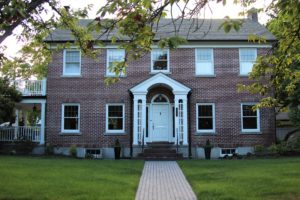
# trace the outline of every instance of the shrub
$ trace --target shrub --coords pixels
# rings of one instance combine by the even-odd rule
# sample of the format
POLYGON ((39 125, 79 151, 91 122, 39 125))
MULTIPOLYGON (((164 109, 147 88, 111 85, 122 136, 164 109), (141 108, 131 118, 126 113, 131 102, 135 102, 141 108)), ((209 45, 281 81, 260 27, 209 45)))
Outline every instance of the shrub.
POLYGON ((77 149, 76 144, 75 146, 74 144, 70 146, 69 153, 72 157, 77 157, 77 149))
POLYGON ((48 155, 53 155, 54 153, 54 146, 49 143, 47 143, 45 147, 45 154, 48 155))
POLYGON ((256 145, 255 144, 254 149, 255 154, 260 154, 264 152, 264 146, 260 145, 256 145))
POLYGON ((279 153, 278 149, 278 145, 274 144, 272 144, 272 145, 268 147, 268 151, 272 154, 276 154, 279 153))

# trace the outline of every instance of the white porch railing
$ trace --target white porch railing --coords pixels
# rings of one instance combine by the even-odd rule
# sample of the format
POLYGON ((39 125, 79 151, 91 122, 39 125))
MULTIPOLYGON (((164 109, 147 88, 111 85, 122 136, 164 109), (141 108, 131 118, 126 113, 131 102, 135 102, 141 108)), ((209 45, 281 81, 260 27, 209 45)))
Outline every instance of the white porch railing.
POLYGON ((46 94, 46 79, 42 79, 44 80, 16 80, 14 83, 18 91, 19 90, 22 94, 24 96, 45 96, 46 94))
POLYGON ((7 142, 13 141, 16 140, 29 140, 33 142, 40 142, 41 128, 39 127, 31 127, 20 126, 16 127, 0 127, 0 141, 7 142))

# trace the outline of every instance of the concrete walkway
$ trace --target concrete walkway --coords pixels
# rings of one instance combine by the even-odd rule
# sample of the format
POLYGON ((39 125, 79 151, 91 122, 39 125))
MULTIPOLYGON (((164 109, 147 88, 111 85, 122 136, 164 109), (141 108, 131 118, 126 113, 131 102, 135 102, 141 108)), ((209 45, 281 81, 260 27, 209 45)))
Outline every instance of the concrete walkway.
POLYGON ((191 187, 187 181, 183 173, 178 165, 175 161, 146 161, 144 167, 142 175, 136 196, 135 200, 195 200, 197 199, 191 187))

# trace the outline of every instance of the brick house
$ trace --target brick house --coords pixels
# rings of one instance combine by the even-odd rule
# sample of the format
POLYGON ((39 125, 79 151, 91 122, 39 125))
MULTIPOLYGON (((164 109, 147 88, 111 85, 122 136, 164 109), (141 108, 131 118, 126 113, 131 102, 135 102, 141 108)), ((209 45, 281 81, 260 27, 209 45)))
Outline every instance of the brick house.
MULTIPOLYGON (((136 156, 148 145, 154 142, 167 142, 175 145, 180 153, 185 157, 204 158, 203 146, 208 138, 214 147, 212 151, 212 157, 218 157, 234 153, 245 154, 253 151, 253 146, 259 144, 268 146, 275 141, 275 115, 273 109, 260 109, 252 112, 251 108, 261 97, 244 92, 237 93, 237 83, 249 83, 248 75, 258 55, 264 55, 271 49, 271 43, 276 38, 254 19, 246 19, 239 32, 224 33, 219 27, 223 21, 218 19, 206 20, 199 20, 202 24, 201 29, 187 33, 191 21, 186 20, 178 34, 184 36, 188 36, 188 43, 174 50, 160 49, 154 46, 152 52, 137 60, 129 62, 126 74, 122 75, 119 82, 107 86, 104 82, 105 77, 114 76, 108 67, 115 61, 124 59, 125 51, 109 44, 101 48, 101 52, 96 59, 83 56, 79 49, 73 48, 53 52, 53 60, 48 68, 47 82, 45 132, 45 141, 56 146, 56 153, 67 153, 69 147, 74 144, 78 147, 78 155, 82 156, 92 149, 101 149, 104 157, 113 157, 113 148, 116 138, 121 141, 123 157, 136 156), (248 42, 248 34, 255 34, 266 37, 267 43, 261 44, 248 42)), ((68 30, 56 30, 45 40, 51 48, 62 42, 72 42, 73 38, 68 30)), ((173 27, 169 19, 163 19, 160 24, 156 38, 168 36, 173 27)), ((89 20, 81 20, 82 25, 87 24, 89 20)), ((102 40, 108 39, 103 36, 102 40)))

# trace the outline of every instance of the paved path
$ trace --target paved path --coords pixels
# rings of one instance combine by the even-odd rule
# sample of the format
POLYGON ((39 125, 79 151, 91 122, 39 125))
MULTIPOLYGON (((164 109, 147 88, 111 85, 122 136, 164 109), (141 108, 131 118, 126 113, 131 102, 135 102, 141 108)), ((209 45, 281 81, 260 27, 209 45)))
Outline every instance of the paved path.
POLYGON ((136 200, 195 200, 197 199, 191 187, 187 181, 183 173, 178 165, 175 161, 146 161, 144 167, 142 175, 136 196, 136 200))

